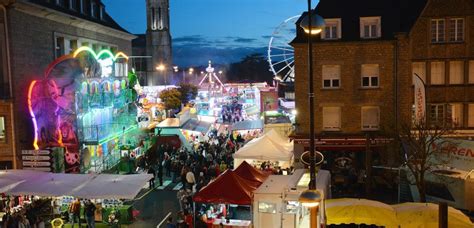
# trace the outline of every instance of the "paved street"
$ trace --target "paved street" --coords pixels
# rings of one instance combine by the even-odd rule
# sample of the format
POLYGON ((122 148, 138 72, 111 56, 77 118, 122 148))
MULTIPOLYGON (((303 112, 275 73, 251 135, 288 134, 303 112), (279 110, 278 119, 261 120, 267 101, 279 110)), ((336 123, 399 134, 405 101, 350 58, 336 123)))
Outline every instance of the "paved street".
POLYGON ((177 198, 177 191, 181 188, 182 184, 173 183, 169 180, 165 180, 162 186, 158 187, 153 190, 148 189, 148 184, 140 193, 134 203, 134 208, 140 212, 138 216, 137 221, 129 227, 154 227, 170 212, 172 212, 173 220, 176 223, 176 213, 179 209, 179 204, 177 198))

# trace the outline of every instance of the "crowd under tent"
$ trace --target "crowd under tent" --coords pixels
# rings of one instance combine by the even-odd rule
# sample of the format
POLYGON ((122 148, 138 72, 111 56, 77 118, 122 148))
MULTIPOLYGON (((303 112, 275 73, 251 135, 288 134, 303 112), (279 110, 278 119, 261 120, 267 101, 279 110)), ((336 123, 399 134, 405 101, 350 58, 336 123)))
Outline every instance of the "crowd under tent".
POLYGON ((258 138, 252 140, 243 147, 238 150, 234 155, 234 166, 238 166, 244 161, 245 161, 252 165, 256 166, 265 161, 269 161, 275 165, 273 166, 278 166, 283 169, 287 168, 291 166, 293 162, 293 143, 288 140, 282 139, 284 138, 277 133, 272 131, 258 138))

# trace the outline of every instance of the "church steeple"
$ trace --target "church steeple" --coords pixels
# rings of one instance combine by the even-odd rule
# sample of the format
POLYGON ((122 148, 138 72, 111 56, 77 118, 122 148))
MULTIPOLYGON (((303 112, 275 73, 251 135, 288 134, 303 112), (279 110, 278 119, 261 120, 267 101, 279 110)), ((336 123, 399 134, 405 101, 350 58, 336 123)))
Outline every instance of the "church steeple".
POLYGON ((147 8, 147 55, 152 57, 147 62, 148 69, 147 84, 148 85, 170 84, 172 81, 172 63, 171 40, 169 18, 169 0, 146 0, 147 8), (163 65, 165 69, 161 68, 157 69, 158 65, 163 65))

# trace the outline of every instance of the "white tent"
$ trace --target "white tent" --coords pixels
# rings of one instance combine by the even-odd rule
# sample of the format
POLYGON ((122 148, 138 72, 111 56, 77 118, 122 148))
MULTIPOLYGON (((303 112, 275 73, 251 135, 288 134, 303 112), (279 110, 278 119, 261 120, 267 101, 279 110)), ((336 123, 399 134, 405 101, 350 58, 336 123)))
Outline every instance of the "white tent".
POLYGON ((149 174, 127 175, 117 175, 101 174, 97 175, 85 174, 69 174, 42 172, 22 170, 8 170, 4 171, 0 171, 0 193, 5 193, 9 195, 30 195, 50 197, 51 196, 71 196, 83 198, 98 199, 133 199, 152 176, 149 174))
POLYGON ((293 143, 288 140, 283 139, 283 137, 279 136, 277 132, 271 131, 258 138, 252 140, 234 154, 234 167, 238 167, 244 160, 251 164, 255 161, 278 161, 280 166, 283 168, 289 167, 291 165, 293 157, 293 143))

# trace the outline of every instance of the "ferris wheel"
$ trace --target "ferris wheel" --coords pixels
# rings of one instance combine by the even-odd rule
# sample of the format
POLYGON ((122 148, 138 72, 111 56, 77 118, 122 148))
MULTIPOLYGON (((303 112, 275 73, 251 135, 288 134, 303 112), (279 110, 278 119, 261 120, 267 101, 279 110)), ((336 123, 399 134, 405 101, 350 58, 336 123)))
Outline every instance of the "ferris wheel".
POLYGON ((267 56, 270 69, 274 75, 274 77, 278 80, 290 82, 294 81, 294 52, 293 48, 289 43, 295 38, 296 32, 295 24, 298 19, 301 15, 297 15, 287 19, 278 26, 273 32, 269 42, 267 56))

